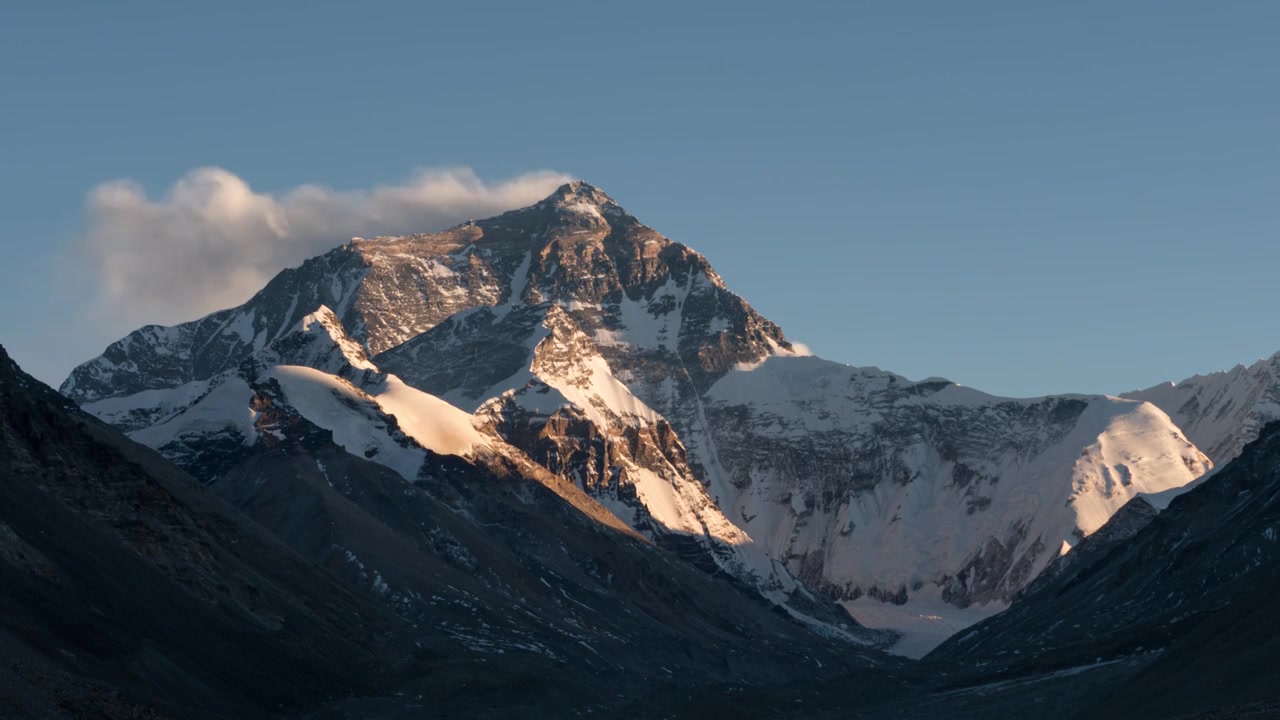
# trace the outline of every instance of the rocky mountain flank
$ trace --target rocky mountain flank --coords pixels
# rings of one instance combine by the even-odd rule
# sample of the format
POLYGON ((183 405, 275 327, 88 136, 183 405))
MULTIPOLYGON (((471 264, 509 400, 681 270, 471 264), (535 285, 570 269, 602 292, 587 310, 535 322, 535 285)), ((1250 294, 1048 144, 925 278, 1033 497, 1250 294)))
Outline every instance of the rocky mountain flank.
POLYGON ((1108 666, 1130 677, 1122 686, 1077 705, 1080 717, 1166 717, 1273 700, 1280 685, 1280 645, 1272 599, 1280 586, 1280 423, 1271 423, 1231 462, 1204 483, 1175 499, 1155 517, 1137 501, 1096 536, 1102 541, 1092 546, 1087 538, 1074 561, 1037 579, 1010 609, 949 640, 925 659, 937 666, 966 669, 960 675, 1008 678, 1108 666))
POLYGON ((536 205, 434 234, 357 240, 281 273, 244 305, 173 327, 142 327, 74 371, 61 388, 68 398, 211 481, 223 475, 217 458, 264 437, 249 413, 252 384, 274 378, 284 403, 335 435, 338 445, 417 481, 423 460, 402 436, 438 454, 532 465, 576 488, 631 529, 703 568, 752 587, 799 621, 832 634, 877 643, 830 612, 830 601, 1003 606, 1057 556, 1097 529, 1133 496, 1183 486, 1212 466, 1162 410, 1147 402, 1096 396, 1001 399, 939 379, 916 382, 873 368, 856 368, 807 356, 725 284, 702 255, 655 232, 590 184, 571 183, 536 205), (291 347, 317 327, 324 327, 323 349, 313 353, 291 347), (441 425, 452 439, 423 439, 441 425))
POLYGON ((408 629, 407 624, 320 570, 166 460, 77 409, 70 402, 21 371, 0 348, 0 716, 25 718, 262 717, 270 708, 294 708, 377 688, 379 667, 395 667, 399 653, 388 639, 408 629))
MULTIPOLYGON (((241 399, 244 425, 222 429, 220 464, 198 480, 75 406, 19 369, 0 352, 0 664, 0 714, 9 717, 254 717, 312 715, 319 717, 418 717, 426 709, 449 717, 555 717, 614 709, 644 696, 737 683, 763 687, 856 671, 889 672, 900 663, 870 647, 885 639, 846 620, 818 633, 723 574, 712 577, 631 530, 576 486, 529 461, 486 446, 459 456, 428 450, 352 385, 309 367, 248 363, 201 394, 174 429, 184 462, 198 465, 186 451, 241 399), (380 461, 419 459, 414 482, 380 461), (375 442, 371 460, 352 450, 350 433, 375 442), (320 423, 312 422, 287 401, 291 392, 320 423)), ((324 317, 263 357, 319 357, 324 317)), ((428 442, 461 442, 446 434, 425 436, 428 442)))
POLYGON ((1280 353, 1248 366, 1238 365, 1231 370, 1192 377, 1179 382, 1168 382, 1147 389, 1125 393, 1123 397, 1149 402, 1163 409, 1186 433, 1188 437, 1218 465, 1223 465, 1236 457, 1247 443, 1255 439, 1266 424, 1280 418, 1280 353))

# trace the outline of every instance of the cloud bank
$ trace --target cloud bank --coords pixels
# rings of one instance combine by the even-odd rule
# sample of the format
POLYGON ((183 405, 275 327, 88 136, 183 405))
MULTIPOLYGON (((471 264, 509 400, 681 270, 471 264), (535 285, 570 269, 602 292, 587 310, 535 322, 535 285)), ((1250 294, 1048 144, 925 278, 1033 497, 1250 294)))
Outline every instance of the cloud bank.
POLYGON ((94 188, 87 198, 88 225, 81 248, 88 268, 99 280, 104 302, 133 322, 177 323, 244 302, 277 272, 346 242, 352 237, 438 231, 469 219, 486 217, 537 202, 571 177, 551 171, 533 172, 495 183, 485 183, 467 168, 421 171, 404 184, 379 186, 366 190, 338 191, 322 185, 304 185, 279 195, 255 192, 245 180, 222 168, 195 169, 174 184, 162 198, 152 200, 138 184, 128 180, 109 181, 94 188))

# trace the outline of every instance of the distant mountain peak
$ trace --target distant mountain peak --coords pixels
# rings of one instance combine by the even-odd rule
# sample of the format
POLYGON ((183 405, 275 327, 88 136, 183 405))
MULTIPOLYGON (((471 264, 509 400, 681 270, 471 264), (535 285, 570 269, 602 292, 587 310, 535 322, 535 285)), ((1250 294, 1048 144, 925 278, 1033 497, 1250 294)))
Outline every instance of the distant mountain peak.
MULTIPOLYGON (((171 435, 140 435, 214 378, 237 373, 244 358, 273 353, 268 364, 290 366, 279 382, 319 372, 392 399, 407 387, 454 405, 551 474, 595 496, 635 530, 677 547, 709 570, 727 572, 788 603, 797 579, 824 599, 882 612, 882 603, 976 605, 1008 602, 1064 545, 1095 530, 1133 495, 1187 484, 1206 469, 1206 461, 1164 414, 1145 404, 1094 397, 999 399, 937 378, 915 384, 887 373, 798 356, 779 328, 728 289, 704 256, 645 225, 597 187, 573 181, 534 205, 434 233, 381 238, 345 246, 282 272, 244 305, 172 328, 143 328, 75 370, 62 389, 95 413, 161 448, 171 435), (497 399, 499 413, 477 411, 497 399), (935 542, 940 527, 949 529, 946 543, 935 542)), ((338 443, 362 453, 372 447, 412 478, 423 459, 383 440, 382 415, 368 413, 352 425, 363 440, 338 443)), ((321 416, 339 411, 322 392, 321 416)), ((247 417, 237 399, 235 423, 247 417)))
POLYGON ((536 206, 553 209, 563 213, 590 215, 626 215, 625 211, 619 206, 615 200, 598 188, 583 181, 574 181, 561 186, 536 206))
POLYGON ((559 186, 544 202, 580 202, 585 201, 600 204, 610 203, 616 204, 614 200, 597 187, 580 180, 575 180, 559 186))
POLYGON ((1280 418, 1280 352, 1247 366, 1239 364, 1229 370, 1193 376, 1180 381, 1162 383, 1150 388, 1123 393, 1121 397, 1151 402, 1165 411, 1185 432, 1188 438, 1207 453, 1219 466, 1235 458, 1247 443, 1256 437, 1266 423, 1280 418))

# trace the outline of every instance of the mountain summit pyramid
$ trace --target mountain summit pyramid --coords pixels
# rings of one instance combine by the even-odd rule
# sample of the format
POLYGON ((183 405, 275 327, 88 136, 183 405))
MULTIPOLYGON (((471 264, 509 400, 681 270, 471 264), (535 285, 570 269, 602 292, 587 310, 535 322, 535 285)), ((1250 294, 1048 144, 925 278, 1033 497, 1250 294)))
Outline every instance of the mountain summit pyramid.
POLYGON ((450 454, 417 437, 434 424, 468 422, 480 438, 463 453, 475 459, 490 453, 572 484, 628 527, 711 573, 727 573, 819 631, 869 644, 882 641, 847 622, 833 602, 876 625, 920 635, 924 650, 956 627, 1003 607, 1052 560, 1099 527, 1133 496, 1184 486, 1212 466, 1163 411, 1146 402, 1097 396, 1003 399, 936 379, 917 383, 878 369, 853 367, 800 354, 777 327, 730 290, 702 255, 644 225, 596 187, 575 181, 529 207, 430 234, 359 239, 282 272, 244 304, 176 327, 142 327, 71 373, 61 392, 181 464, 202 462, 211 448, 260 442, 248 390, 273 379, 281 390, 277 400, 329 431, 350 452, 394 468, 410 483, 424 483, 411 445, 450 454), (305 329, 336 351, 282 352, 305 329), (919 627, 915 617, 957 614, 946 627, 919 627))

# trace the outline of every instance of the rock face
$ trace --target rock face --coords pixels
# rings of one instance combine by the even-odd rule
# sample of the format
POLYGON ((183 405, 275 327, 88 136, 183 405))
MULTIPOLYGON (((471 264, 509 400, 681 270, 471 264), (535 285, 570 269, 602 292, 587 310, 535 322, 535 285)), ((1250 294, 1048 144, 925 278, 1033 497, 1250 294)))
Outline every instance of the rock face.
POLYGON ((718 511, 701 484, 691 480, 680 444, 671 427, 632 397, 626 418, 614 413, 596 392, 626 392, 619 384, 607 385, 607 368, 598 357, 582 366, 573 353, 573 323, 552 306, 546 332, 549 341, 540 343, 532 369, 576 399, 577 405, 531 373, 527 403, 523 394, 498 400, 476 417, 378 370, 324 308, 304 318, 296 329, 242 360, 238 368, 167 391, 157 390, 87 403, 84 407, 103 418, 134 429, 133 436, 168 455, 207 482, 217 482, 256 454, 261 446, 278 446, 290 438, 279 426, 279 417, 298 417, 289 427, 315 426, 348 452, 397 472, 402 479, 433 491, 430 469, 436 456, 457 456, 498 477, 514 473, 538 481, 605 526, 626 527, 610 509, 625 516, 629 523, 711 573, 723 570, 822 633, 869 645, 881 644, 891 636, 864 630, 832 605, 808 596, 781 566, 774 563, 718 511), (529 452, 538 453, 542 463, 532 461, 529 452))
POLYGON ((17 369, 0 350, 0 620, 0 713, 6 717, 271 717, 315 711, 317 717, 418 717, 426 697, 432 712, 448 717, 562 717, 590 712, 608 714, 645 696, 740 682, 765 687, 868 668, 896 669, 896 661, 867 647, 885 638, 848 622, 818 634, 724 576, 712 577, 637 535, 579 488, 471 427, 450 428, 443 420, 467 414, 371 371, 348 366, 343 372, 358 379, 371 372, 372 395, 341 378, 309 367, 244 363, 184 409, 145 429, 175 433, 191 448, 201 433, 234 439, 238 446, 202 484, 151 450, 132 442, 17 369), (408 457, 418 458, 413 483, 394 468, 408 457), (222 397, 218 388, 242 385, 248 396, 222 397))
POLYGON ((1053 560, 1040 575, 1017 595, 1015 600, 1042 592, 1045 587, 1057 586, 1064 577, 1070 577, 1131 540, 1156 517, 1162 508, 1155 507, 1144 497, 1140 496, 1131 500, 1112 516, 1102 528, 1085 538, 1068 553, 1053 560))
POLYGON ((468 435, 462 418, 435 405, 441 400, 465 414, 482 438, 434 452, 531 464, 581 490, 636 531, 704 568, 732 575, 815 626, 843 631, 811 593, 837 602, 869 597, 897 604, 935 596, 955 605, 1005 603, 1065 548, 1097 529, 1133 495, 1182 486, 1211 465, 1160 410, 1148 403, 1100 397, 998 398, 936 379, 917 383, 873 368, 856 368, 801 355, 776 326, 731 292, 702 255, 647 228, 596 187, 573 182, 536 205, 434 234, 355 241, 279 275, 244 305, 172 328, 143 327, 74 371, 61 390, 89 410, 187 466, 205 465, 215 444, 219 453, 257 441, 248 396, 264 374, 280 384, 292 405, 350 451, 415 478, 423 456, 396 436, 394 426, 426 450, 425 427, 442 422, 455 435, 468 435), (405 420, 425 403, 435 408, 414 431, 405 420))
MULTIPOLYGON (((658 288, 681 282, 704 298, 689 320, 709 331, 715 319, 735 318, 735 333, 681 333, 694 341, 691 350, 722 370, 737 360, 759 355, 758 348, 781 340, 781 331, 728 292, 703 258, 685 246, 669 242, 628 214, 596 188, 580 183, 564 186, 541 204, 435 234, 356 241, 279 274, 245 305, 171 328, 148 326, 111 345, 102 356, 74 370, 60 390, 80 403, 203 379, 234 368, 243 357, 285 335, 320 306, 330 306, 352 337, 376 354, 392 349, 462 312, 483 306, 507 307, 544 301, 578 304, 572 311, 593 334, 621 328, 620 303, 637 295, 651 297, 658 288), (614 308, 613 318, 599 318, 595 308, 604 304, 614 308)), ((659 332, 649 320, 641 330, 659 332)))
POLYGON ((1041 577, 1006 611, 949 640, 926 659, 939 664, 993 677, 1050 672, 1096 664, 1136 664, 1142 669, 1118 691, 1076 706, 1082 717, 1165 717, 1273 698, 1280 679, 1280 627, 1273 609, 1275 592, 1280 589, 1280 423, 1272 423, 1232 461, 1207 481, 1173 501, 1157 516, 1138 499, 1095 536, 1104 539, 1094 547, 1087 538, 1077 559, 1041 577))
POLYGON ((1235 458, 1246 444, 1256 438, 1264 424, 1280 418, 1280 353, 1247 367, 1239 365, 1228 371, 1196 376, 1176 383, 1166 383, 1143 390, 1125 393, 1123 397, 1150 402, 1160 407, 1186 432, 1187 436, 1217 464, 1222 465, 1235 458))
POLYGON ((1205 459, 1154 406, 1098 397, 1062 397, 1021 400, 1000 399, 942 381, 913 382, 873 369, 853 369, 814 358, 770 357, 757 367, 734 370, 705 395, 704 412, 718 454, 707 463, 719 469, 721 506, 749 532, 807 580, 846 600, 866 594, 899 603, 923 587, 937 588, 943 599, 962 608, 971 603, 1005 602, 1067 546, 1095 530, 1133 495, 1187 483, 1209 467, 1205 459))
POLYGON ((309 563, 164 459, 74 408, 68 401, 21 371, 0 348, 0 609, 0 715, 7 717, 260 717, 378 688, 377 673, 369 670, 383 653, 393 658, 408 651, 385 638, 408 631, 406 623, 357 595, 309 563))

